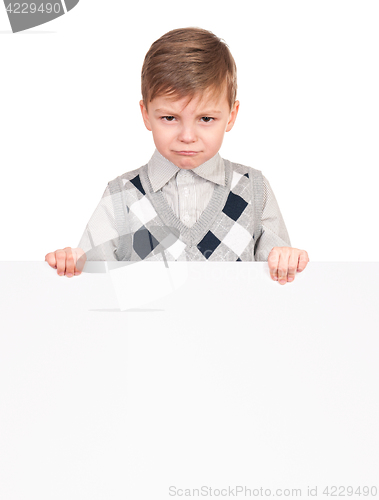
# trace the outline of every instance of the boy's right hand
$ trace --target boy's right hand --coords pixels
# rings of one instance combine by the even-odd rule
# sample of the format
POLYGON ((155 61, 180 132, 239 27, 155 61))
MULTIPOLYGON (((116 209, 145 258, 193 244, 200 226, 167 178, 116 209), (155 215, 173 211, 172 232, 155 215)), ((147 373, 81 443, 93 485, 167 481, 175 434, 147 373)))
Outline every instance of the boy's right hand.
POLYGON ((76 276, 80 275, 83 269, 86 258, 85 252, 82 249, 78 248, 65 247, 64 249, 49 253, 45 255, 45 260, 52 268, 57 269, 57 274, 60 276, 66 275, 68 277, 76 276))

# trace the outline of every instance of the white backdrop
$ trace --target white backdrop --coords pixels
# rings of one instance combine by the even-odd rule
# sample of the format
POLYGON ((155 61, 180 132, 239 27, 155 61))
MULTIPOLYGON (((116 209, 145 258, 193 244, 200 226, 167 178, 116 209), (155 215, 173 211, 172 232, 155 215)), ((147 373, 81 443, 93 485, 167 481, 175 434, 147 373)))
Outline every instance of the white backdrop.
POLYGON ((237 63, 240 110, 235 127, 226 135, 221 151, 223 157, 261 170, 272 186, 286 223, 293 246, 307 250, 311 261, 377 261, 379 238, 375 223, 379 207, 376 190, 379 162, 379 99, 377 90, 379 86, 379 5, 377 1, 274 1, 266 2, 209 0, 144 2, 82 0, 68 15, 31 30, 12 35, 5 10, 0 4, 0 42, 1 64, 0 95, 0 138, 2 241, 0 260, 43 260, 46 253, 65 246, 76 246, 109 180, 147 163, 154 150, 151 134, 143 125, 138 104, 140 97, 140 72, 144 56, 153 41, 169 30, 180 27, 197 26, 210 30, 227 42, 237 63))

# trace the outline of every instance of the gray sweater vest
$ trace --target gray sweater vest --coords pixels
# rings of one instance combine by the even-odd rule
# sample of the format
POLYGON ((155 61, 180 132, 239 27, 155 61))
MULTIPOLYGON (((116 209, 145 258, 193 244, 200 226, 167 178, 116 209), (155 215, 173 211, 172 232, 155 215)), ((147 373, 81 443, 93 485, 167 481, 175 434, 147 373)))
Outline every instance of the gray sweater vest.
POLYGON ((118 247, 115 255, 119 261, 158 260, 179 261, 255 261, 254 252, 256 243, 262 232, 261 220, 263 205, 263 179, 261 171, 225 160, 226 186, 215 185, 212 198, 196 223, 191 227, 186 227, 169 206, 161 191, 154 192, 147 174, 147 165, 119 176, 108 184, 112 199, 118 232, 120 236, 118 247))

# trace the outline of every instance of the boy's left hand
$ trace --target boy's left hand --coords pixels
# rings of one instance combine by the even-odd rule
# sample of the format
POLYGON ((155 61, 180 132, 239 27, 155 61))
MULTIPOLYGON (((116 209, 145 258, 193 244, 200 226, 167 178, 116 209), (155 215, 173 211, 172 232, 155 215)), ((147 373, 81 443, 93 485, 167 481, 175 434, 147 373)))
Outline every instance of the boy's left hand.
POLYGON ((276 281, 279 281, 279 284, 284 284, 294 280, 296 272, 300 272, 304 270, 309 261, 308 253, 306 251, 290 247, 273 247, 268 257, 268 262, 271 278, 276 281))

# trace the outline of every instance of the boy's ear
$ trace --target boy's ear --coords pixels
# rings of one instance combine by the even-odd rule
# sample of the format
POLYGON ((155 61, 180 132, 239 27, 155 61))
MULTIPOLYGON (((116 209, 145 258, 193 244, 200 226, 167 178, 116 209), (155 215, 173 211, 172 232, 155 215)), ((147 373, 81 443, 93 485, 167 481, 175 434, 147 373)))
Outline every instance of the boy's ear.
POLYGON ((153 131, 152 130, 147 112, 146 108, 142 99, 139 103, 144 123, 146 127, 149 131, 153 131))
POLYGON ((238 112, 239 108, 239 104, 240 104, 238 100, 236 100, 231 111, 228 123, 225 131, 227 132, 231 130, 234 125, 238 112))

